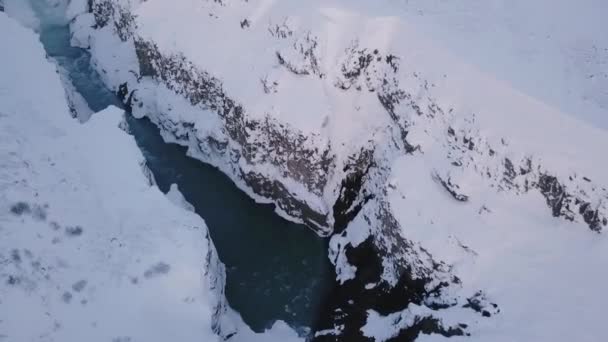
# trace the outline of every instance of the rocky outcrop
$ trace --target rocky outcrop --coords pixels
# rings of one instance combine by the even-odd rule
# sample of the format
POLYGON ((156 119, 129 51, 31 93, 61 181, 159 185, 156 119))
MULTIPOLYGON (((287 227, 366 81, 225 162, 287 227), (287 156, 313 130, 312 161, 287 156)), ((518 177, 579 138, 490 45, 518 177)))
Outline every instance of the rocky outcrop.
POLYGON ((404 324, 399 327, 394 337, 396 342, 413 340, 421 333, 451 336, 466 334, 466 325, 446 326, 441 320, 434 317, 433 313, 457 305, 458 301, 449 298, 444 292, 448 287, 458 287, 460 280, 451 274, 448 265, 435 261, 429 253, 399 234, 401 227, 392 215, 390 205, 382 200, 371 199, 351 223, 347 231, 333 236, 331 241, 332 261, 337 267, 340 281, 326 299, 325 309, 320 316, 315 331, 315 341, 374 341, 365 335, 361 329, 366 323, 370 312, 388 315, 401 311, 411 305, 418 305, 430 308, 428 313, 419 315, 415 314, 411 324, 404 324))
POLYGON ((541 161, 532 156, 525 156, 517 160, 508 157, 508 141, 502 140, 500 148, 492 146, 480 136, 469 136, 470 132, 456 132, 449 126, 447 144, 451 151, 447 154, 447 158, 451 163, 449 170, 443 172, 451 183, 449 176, 464 177, 465 174, 474 174, 490 186, 501 192, 507 192, 522 195, 532 192, 539 192, 545 199, 551 215, 568 221, 584 223, 593 231, 600 232, 608 225, 608 191, 603 187, 596 184, 589 178, 572 173, 566 177, 557 175, 553 170, 544 167, 541 161))
MULTIPOLYGON (((221 139, 208 137, 204 140, 197 139, 196 144, 202 150, 212 149, 219 159, 229 159, 228 163, 235 166, 243 162, 250 166, 267 165, 281 174, 282 178, 287 178, 302 185, 313 195, 321 196, 326 186, 334 160, 327 145, 322 148, 312 147, 310 142, 318 139, 314 136, 304 136, 296 130, 267 117, 262 120, 250 119, 243 107, 225 93, 220 80, 203 71, 199 70, 182 56, 162 56, 154 44, 140 40, 135 40, 134 44, 138 59, 140 71, 139 77, 150 77, 189 101, 192 106, 198 107, 202 110, 209 110, 216 114, 222 125, 221 139)), ((295 196, 278 181, 268 179, 264 179, 264 175, 248 172, 243 168, 239 168, 231 176, 242 180, 256 195, 276 201, 277 205, 290 216, 305 222, 322 234, 327 234, 330 225, 328 213, 314 208, 295 196)), ((193 123, 176 123, 188 132, 181 135, 174 134, 176 141, 184 141, 198 136, 193 123)), ((157 113, 157 117, 152 119, 158 124, 169 119, 162 117, 163 113, 157 113)), ((145 101, 133 90, 133 102, 145 101)), ((165 132, 171 132, 170 124, 165 124, 165 132)))

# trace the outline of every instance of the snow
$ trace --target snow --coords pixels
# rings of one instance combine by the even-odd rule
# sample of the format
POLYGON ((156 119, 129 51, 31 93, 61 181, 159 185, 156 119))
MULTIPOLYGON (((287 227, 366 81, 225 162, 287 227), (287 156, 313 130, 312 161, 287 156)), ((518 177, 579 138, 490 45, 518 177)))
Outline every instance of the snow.
POLYGON ((178 184, 171 184, 169 192, 166 194, 170 201, 176 205, 184 209, 189 211, 194 212, 194 208, 191 204, 187 202, 183 195, 180 191, 177 185, 178 184))
POLYGON ((17 19, 23 25, 33 29, 37 29, 40 24, 38 19, 34 14, 31 8, 29 1, 15 0, 4 0, 4 8, 5 12, 10 13, 12 17, 17 19))
POLYGON ((332 70, 339 71, 338 59, 353 33, 348 27, 356 25, 360 17, 317 4, 298 5, 290 2, 257 1, 227 4, 225 8, 208 3, 190 0, 182 0, 170 4, 160 1, 147 1, 139 5, 134 11, 138 19, 138 33, 144 38, 155 42, 163 54, 181 53, 204 70, 211 70, 214 76, 219 76, 229 95, 239 100, 253 117, 261 118, 268 115, 308 135, 325 133, 317 144, 333 144, 336 149, 340 149, 343 143, 357 136, 366 135, 375 127, 388 123, 379 119, 381 115, 372 115, 381 111, 377 101, 370 101, 365 97, 337 91, 333 86, 332 70), (295 39, 277 39, 269 34, 269 29, 275 24, 281 23, 286 17, 294 34, 303 34, 312 28, 313 23, 319 26, 321 32, 313 32, 323 48, 335 50, 334 59, 328 52, 321 50, 321 62, 327 77, 321 80, 314 75, 305 76, 295 75, 279 65, 276 55, 278 50, 284 55, 295 54, 294 63, 298 62, 298 55, 291 47, 295 39), (261 80, 278 83, 277 92, 264 93, 261 80), (237 18, 251 18, 251 26, 244 30, 238 25, 237 18), (352 111, 353 104, 362 107, 362 111, 352 111), (223 39, 217 39, 216 32, 222 32, 223 39), (179 18, 180 23, 171 24, 174 18, 179 18), (216 13, 218 17, 211 17, 206 13, 216 13), (168 21, 168 25, 157 24, 168 21), (301 6, 302 12, 296 12, 301 6), (197 35, 188 34, 194 31, 197 35))
POLYGON ((278 321, 273 324, 273 326, 262 333, 255 333, 248 327, 244 323, 240 322, 238 333, 233 337, 228 340, 232 342, 305 342, 304 338, 299 337, 297 333, 283 321, 278 321))
MULTIPOLYGON (((431 6, 417 3, 352 1, 347 4, 339 0, 301 3, 292 1, 205 2, 186 0, 169 2, 153 0, 149 1, 118 1, 136 17, 138 37, 154 42, 164 55, 183 55, 201 69, 220 79, 227 94, 242 104, 251 119, 271 118, 308 137, 307 146, 323 148, 328 145, 337 158, 337 164, 369 141, 379 141, 380 132, 392 123, 379 103, 375 92, 344 91, 334 86, 342 79, 341 70, 347 49, 354 46, 361 49, 378 50, 384 56, 391 54, 399 56, 402 71, 397 75, 400 83, 415 92, 420 80, 410 77, 414 73, 433 87, 419 96, 435 98, 443 109, 455 111, 451 121, 475 116, 486 137, 493 142, 508 138, 515 153, 541 154, 548 169, 559 169, 564 155, 595 179, 602 179, 604 174, 584 152, 595 152, 581 147, 606 144, 606 132, 602 123, 608 116, 606 109, 596 105, 603 103, 605 94, 598 92, 588 101, 581 100, 582 93, 572 93, 573 79, 582 80, 588 76, 560 59, 575 47, 564 53, 554 53, 560 46, 572 43, 572 28, 586 39, 584 44, 602 46, 604 37, 576 20, 556 31, 553 39, 536 48, 538 63, 526 63, 528 54, 517 49, 522 33, 514 28, 512 22, 517 13, 525 14, 526 32, 543 32, 556 27, 538 20, 540 6, 508 6, 499 1, 491 5, 476 5, 469 0, 453 9, 436 0, 431 6), (294 65, 306 68, 308 61, 296 47, 306 46, 306 37, 312 37, 316 45, 312 52, 318 60, 320 74, 296 75, 277 61, 277 52, 294 65), (501 49, 485 51, 489 39, 497 39, 492 33, 498 30, 507 42, 501 49), (453 47, 455 42, 469 41, 477 46, 475 58, 453 47), (557 89, 559 96, 539 94, 531 89, 557 89), (584 130, 586 134, 576 134, 577 144, 570 144, 564 137, 573 137, 572 130, 584 130), (486 35, 472 33, 473 29, 487 24, 491 28, 486 35), (436 17, 447 17, 451 23, 433 25, 436 17), (277 27, 286 32, 284 40, 271 31, 277 27), (479 62, 480 58, 497 63, 490 68, 479 62), (263 82, 276 85, 268 92, 264 90, 263 82), (538 67, 540 63, 552 66, 548 72, 538 67), (537 127, 546 127, 540 139, 537 127), (503 75, 517 75, 518 80, 511 80, 503 75), (248 18, 248 28, 238 24, 248 18), (527 74, 534 78, 520 82, 527 74), (464 21, 472 16, 479 21, 464 21), (481 57, 490 54, 496 58, 481 57), (526 69, 515 70, 519 65, 526 69)), ((118 41, 110 27, 91 32, 92 14, 84 14, 73 25, 75 43, 86 47, 92 39, 91 52, 107 83, 113 87, 133 79, 138 69, 131 43, 118 41)), ((322 208, 333 202, 336 190, 331 187, 323 199, 313 198, 294 185, 288 188, 314 208, 322 208)), ((427 151, 433 143, 426 127, 412 127, 410 139, 427 151)), ((606 66, 601 54, 589 67, 601 78, 606 66)), ((215 127, 217 121, 204 115, 193 121, 205 132, 205 126, 215 127)), ((588 13, 594 2, 589 0, 577 7, 583 13, 588 13)), ((153 98, 157 102, 174 103, 164 94, 153 98)), ((282 173, 267 170, 271 179, 282 173)), ((597 26, 597 15, 589 18, 597 26)), ((526 39, 523 51, 532 44, 526 39)), ((603 89, 600 83, 591 89, 603 89)), ((378 76, 387 71, 379 69, 378 76)))
MULTIPOLYGON (((304 5, 288 1, 270 1, 228 2, 221 6, 211 2, 182 0, 169 3, 162 1, 146 1, 134 6, 133 13, 137 15, 138 35, 155 42, 164 54, 181 53, 200 67, 220 77, 229 94, 240 101, 251 115, 275 117, 305 133, 320 133, 339 150, 341 145, 386 124, 381 118, 379 106, 367 96, 337 91, 333 86, 344 51, 355 38, 361 46, 374 48, 406 57, 417 70, 426 76, 427 68, 459 80, 459 60, 470 63, 478 73, 505 89, 514 88, 511 92, 536 97, 550 106, 608 129, 607 94, 602 91, 608 55, 608 45, 602 33, 599 15, 589 15, 596 4, 591 0, 576 5, 577 11, 585 15, 585 22, 569 21, 557 30, 557 23, 571 8, 563 0, 551 6, 560 15, 548 21, 539 20, 543 6, 499 3, 475 6, 471 0, 458 5, 448 5, 438 1, 423 5, 410 3, 400 6, 384 4, 372 6, 360 0, 346 6, 342 1, 308 2, 304 5), (297 37, 309 32, 318 39, 318 53, 324 78, 296 75, 280 67, 275 55, 278 51, 287 56, 296 52, 289 45, 297 43, 296 39, 276 39, 267 32, 276 24, 284 22, 297 37), (259 83, 264 79, 278 82, 277 93, 265 94, 259 83), (580 60, 596 46, 598 56, 584 65, 592 70, 580 70, 580 60), (546 35, 552 33, 551 40, 538 42, 525 34, 546 35), (417 6, 425 15, 411 16, 408 11, 417 6), (523 15, 524 27, 514 25, 516 15, 523 15), (251 25, 243 30, 237 22, 248 18, 251 25), (589 72, 597 75, 596 83, 588 84, 589 72), (574 38, 583 36, 584 40, 576 47, 574 38), (436 24, 438 18, 449 19, 448 23, 436 24), (430 56, 433 60, 426 63, 417 63, 430 56), (427 45, 442 47, 430 52, 427 45), (490 46, 489 39, 500 42, 490 46), (217 39, 217 32, 221 32, 223 39, 217 39), (471 16, 478 20, 465 22, 471 16), (478 27, 490 27, 483 30, 473 30, 478 27), (386 15, 391 9, 395 10, 393 15, 386 15)), ((476 94, 490 103, 502 99, 493 92, 486 97, 471 90, 497 89, 485 86, 486 82, 474 87, 466 69, 467 94, 476 94)), ((455 80, 449 90, 463 89, 455 80)), ((496 112, 493 117, 509 117, 496 112)), ((492 108, 506 108, 501 103, 492 108)), ((506 102, 516 100, 502 96, 506 102)))
POLYGON ((362 329, 365 336, 372 338, 376 341, 382 341, 387 340, 393 337, 398 333, 400 328, 409 326, 413 324, 416 315, 424 315, 431 310, 422 306, 411 304, 407 309, 401 312, 394 313, 387 316, 382 316, 373 310, 369 310, 367 324, 362 329), (398 324, 394 324, 394 322, 399 322, 398 324))
MULTIPOLYGON (((608 162, 602 156, 608 144, 607 42, 605 33, 605 3, 595 0, 569 1, 395 1, 269 1, 139 1, 115 0, 136 15, 136 36, 155 43, 164 56, 182 55, 200 69, 218 78, 227 94, 243 105, 249 119, 269 118, 310 138, 305 144, 322 149, 326 145, 337 158, 322 199, 276 169, 260 164, 237 165, 245 170, 255 170, 286 185, 289 191, 323 213, 334 203, 347 158, 369 146, 375 148, 388 179, 374 190, 377 195, 385 194, 402 229, 401 235, 449 266, 463 284, 451 294, 461 304, 480 290, 501 309, 489 319, 459 305, 436 313, 447 324, 467 323, 473 340, 490 341, 596 341, 606 339, 601 322, 608 300, 604 293, 608 279, 603 271, 608 261, 606 234, 592 233, 578 215, 571 221, 554 217, 538 189, 525 191, 500 185, 506 160, 516 161, 516 170, 527 157, 534 164, 533 177, 543 174, 556 176, 564 187, 604 215, 608 212, 608 162), (422 111, 417 114, 405 100, 395 109, 406 124, 408 142, 421 150, 405 155, 390 152, 394 123, 377 99, 382 80, 396 81, 422 111), (341 67, 355 65, 361 50, 384 57, 399 56, 399 71, 392 72, 386 63, 374 63, 358 77, 349 80, 341 67), (456 201, 433 176, 452 178, 469 201, 456 201), (459 137, 474 139, 474 147, 458 149, 448 135, 450 129, 459 137), (431 115, 432 104, 442 109, 431 115)), ((137 67, 131 42, 119 42, 110 27, 94 31, 85 27, 93 18, 85 13, 73 24, 79 44, 89 45, 111 86, 134 80, 137 67)), ((136 89, 150 112, 158 111, 179 122, 194 122, 201 138, 218 134, 220 123, 213 112, 192 106, 164 85, 143 79, 136 89)), ((355 270, 340 249, 349 242, 354 247, 371 233, 360 214, 341 237, 332 238, 332 250, 340 282, 355 277, 355 270)), ((412 307, 383 318, 371 311, 364 332, 383 341, 399 331, 387 326, 400 317, 403 325, 412 325, 412 315, 428 315, 427 307, 412 307)), ((440 340, 442 336, 422 336, 419 340, 440 340)), ((233 165, 219 168, 229 174, 233 165)))
POLYGON ((166 341, 174 339, 182 341, 219 341, 220 337, 214 331, 219 320, 224 334, 235 331, 232 341, 302 341, 295 331, 282 322, 278 322, 264 334, 253 333, 231 309, 224 313, 217 307, 223 303, 224 272, 204 223, 174 184, 165 196, 148 177, 144 158, 133 138, 124 131, 124 112, 112 106, 81 123, 71 118, 64 77, 52 61, 48 61, 36 35, 0 12, 0 44, 9 48, 0 56, 0 206, 0 338, 12 341, 166 341))
POLYGON ((517 89, 595 126, 608 130, 608 72, 608 38, 604 33, 607 29, 605 15, 608 11, 608 3, 600 0, 569 1, 565 0, 547 1, 481 1, 401 0, 402 14, 415 24, 418 29, 429 35, 462 59, 469 61, 477 67, 517 89))
POLYGON ((133 340, 164 341, 174 338, 186 341, 218 340, 211 330, 213 303, 217 300, 205 272, 204 258, 210 248, 204 222, 197 216, 173 205, 157 187, 150 186, 142 171, 143 157, 132 138, 119 128, 124 113, 114 107, 98 113, 85 125, 80 125, 70 117, 62 85, 53 64, 45 60, 45 53, 35 35, 0 13, 0 42, 8 47, 0 57, 0 127, 1 131, 0 170, 0 278, 0 316, 2 335, 9 340, 22 341, 41 338, 48 341, 108 340, 133 340))
MULTIPOLYGON (((594 234, 578 225, 546 215, 544 199, 539 194, 530 194, 520 197, 507 193, 497 193, 493 190, 478 191, 467 204, 455 201, 431 178, 430 171, 422 158, 401 158, 394 167, 392 183, 397 186, 390 193, 391 205, 400 209, 395 213, 403 228, 403 234, 413 241, 422 245, 436 258, 454 266, 454 270, 464 285, 461 296, 469 297, 480 289, 500 307, 500 313, 490 318, 481 318, 458 307, 451 309, 442 317, 446 320, 473 323, 468 340, 479 341, 531 341, 538 340, 565 341, 598 341, 606 338, 601 314, 608 305, 608 297, 604 295, 608 277, 603 270, 608 261, 608 240, 605 234, 594 234)), ((442 340, 440 336, 424 337, 420 341, 442 340)), ((369 330, 375 324, 371 320, 369 330)))

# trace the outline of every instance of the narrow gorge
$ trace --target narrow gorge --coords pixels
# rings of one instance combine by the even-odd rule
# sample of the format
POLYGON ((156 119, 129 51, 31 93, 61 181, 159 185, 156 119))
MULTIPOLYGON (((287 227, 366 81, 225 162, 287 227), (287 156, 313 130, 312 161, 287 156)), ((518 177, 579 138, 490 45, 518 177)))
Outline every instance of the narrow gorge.
MULTIPOLYGON (((164 193, 169 193, 175 185, 197 214, 205 220, 221 261, 226 267, 225 293, 231 307, 237 311, 254 331, 261 332, 270 328, 278 319, 286 322, 304 336, 308 335, 321 310, 322 300, 333 285, 334 272, 327 256, 327 242, 305 226, 287 221, 274 213, 273 205, 256 203, 233 184, 231 180, 215 168, 188 156, 186 149, 178 145, 165 143, 155 126, 147 119, 135 119, 129 113, 126 117, 127 129, 134 137, 146 160, 146 166, 151 172, 149 177, 164 193)), ((87 108, 73 99, 80 94, 91 111, 98 112, 111 105, 123 107, 118 95, 107 88, 90 62, 90 55, 87 51, 70 45, 70 31, 61 8, 52 7, 49 3, 32 1, 32 6, 40 21, 40 38, 51 60, 56 61, 65 78, 67 92, 73 88, 71 95, 73 114, 78 117, 86 117, 87 108)))
MULTIPOLYGON (((171 336, 174 326, 155 323, 172 319, 195 331, 200 328, 208 339, 238 342, 494 341, 573 340, 597 341, 601 334, 601 311, 608 305, 603 268, 608 262, 608 163, 599 156, 608 144, 608 134, 597 113, 604 113, 601 89, 608 46, 602 51, 602 39, 577 22, 569 23, 591 38, 583 43, 572 44, 570 30, 552 25, 544 41, 527 41, 547 28, 534 20, 514 30, 513 18, 545 15, 534 6, 513 7, 500 1, 488 6, 467 1, 457 5, 441 1, 333 0, 0 0, 0 9, 36 32, 63 86, 64 98, 78 131, 69 124, 69 149, 54 128, 44 128, 42 136, 61 141, 43 153, 95 161, 93 171, 79 164, 70 177, 91 177, 84 186, 62 174, 36 188, 6 171, 5 184, 20 184, 35 198, 29 202, 11 196, 0 222, 46 224, 48 204, 33 204, 40 192, 62 187, 78 193, 84 204, 99 203, 99 212, 115 218, 105 233, 98 229, 92 243, 76 247, 77 252, 90 251, 96 266, 111 270, 103 281, 137 297, 130 309, 152 315, 143 323, 171 336), (568 82, 546 81, 540 89, 554 87, 569 98, 557 101, 521 82, 520 73, 538 81, 545 69, 533 75, 534 48, 564 53, 547 63, 568 82), (513 45, 505 56, 488 50, 500 67, 493 69, 456 46, 473 36, 478 50, 488 46, 485 36, 474 36, 481 26, 513 45), (145 183, 124 178, 120 168, 137 162, 145 183), (134 141, 136 152, 113 131, 116 125, 134 141), (102 169, 128 190, 117 194, 102 169), (110 189, 98 199, 81 194, 106 187, 110 189), (516 61, 511 80, 504 77, 510 58, 516 61), (160 208, 147 223, 142 212, 156 207, 160 208), (96 143, 79 142, 89 132, 96 143), (97 241, 110 244, 109 252, 97 247, 97 241), (113 164, 113 154, 130 162, 113 164), (160 258, 141 272, 142 263, 160 258), (124 110, 119 124, 107 127, 124 110), (98 160, 87 148, 103 152, 98 160), (178 205, 170 210, 162 200, 178 205)), ((0 276, 7 276, 7 296, 0 286, 0 304, 19 285, 25 293, 46 289, 17 276, 28 252, 0 245, 0 276)), ((12 132, 6 166, 26 168, 34 178, 44 174, 29 170, 33 161, 57 165, 45 155, 12 161, 31 149, 12 132)), ((6 133, 19 123, 19 110, 41 115, 34 100, 20 100, 0 114, 6 133)), ((55 284, 61 303, 70 305, 87 285, 83 278, 66 290, 55 284)), ((117 333, 112 342, 164 341, 143 328, 137 338, 117 333)), ((63 321, 56 320, 45 337, 61 339, 63 321)), ((72 224, 64 229, 69 237, 82 235, 83 227, 72 224)), ((57 259, 56 265, 45 269, 67 269, 70 262, 57 259)), ((0 83, 0 104, 10 84, 0 83)), ((56 252, 61 239, 53 237, 49 249, 56 252)), ((554 8, 568 14, 560 0, 554 8)), ((55 232, 62 224, 48 220, 55 232)), ((47 307, 49 295, 43 292, 41 300, 47 307)), ((94 330, 105 320, 89 323, 94 330)), ((86 309, 89 297, 78 302, 86 309)), ((184 340, 197 340, 196 332, 184 340)))

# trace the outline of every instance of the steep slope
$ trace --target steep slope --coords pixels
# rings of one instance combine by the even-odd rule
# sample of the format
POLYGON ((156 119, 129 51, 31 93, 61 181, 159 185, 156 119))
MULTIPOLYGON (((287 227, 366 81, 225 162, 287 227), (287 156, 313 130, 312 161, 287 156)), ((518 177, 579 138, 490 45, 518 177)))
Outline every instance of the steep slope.
MULTIPOLYGON (((596 272, 607 256, 601 247, 591 250, 589 244, 605 247, 606 239, 600 232, 608 225, 606 162, 597 158, 608 144, 607 131, 590 127, 464 63, 398 13, 401 8, 391 1, 228 1, 96 0, 71 2, 68 11, 72 18, 73 44, 89 48, 106 83, 116 91, 136 116, 147 116, 162 129, 165 139, 188 146, 190 154, 221 169, 256 200, 274 202, 280 215, 306 223, 319 234, 331 235, 330 254, 338 275, 338 284, 316 328, 318 340, 413 339, 421 333, 449 336, 470 334, 482 340, 495 333, 512 339, 505 331, 525 316, 530 325, 517 339, 530 340, 551 330, 557 338, 566 340, 564 321, 588 322, 606 303, 590 294, 603 279, 596 272), (588 256, 570 266, 583 273, 546 292, 533 291, 539 269, 547 273, 546 282, 557 278, 554 262, 567 262, 570 251, 558 246, 571 240, 574 253, 588 256), (570 317, 569 312, 546 305, 559 302, 562 290, 578 285, 580 277, 598 276, 595 282, 583 284, 587 314, 570 317), (555 320, 536 316, 534 311, 513 314, 531 301, 553 309, 555 320), (519 270, 523 287, 506 277, 511 270, 519 270), (510 263, 503 260, 512 253, 520 255, 510 263), (498 316, 505 302, 509 313, 498 316), (554 257, 540 258, 549 249, 554 257)), ((589 340, 603 334, 590 323, 589 340)))

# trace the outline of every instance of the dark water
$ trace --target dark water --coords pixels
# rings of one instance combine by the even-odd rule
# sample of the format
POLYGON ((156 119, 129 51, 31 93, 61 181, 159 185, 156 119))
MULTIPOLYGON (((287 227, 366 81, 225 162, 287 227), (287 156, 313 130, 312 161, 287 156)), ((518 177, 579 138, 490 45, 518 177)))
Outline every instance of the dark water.
MULTIPOLYGON (((167 192, 172 183, 177 183, 185 198, 196 208, 196 212, 206 221, 220 258, 226 266, 227 272, 226 294, 230 304, 254 330, 259 331, 270 326, 276 320, 284 320, 294 327, 302 328, 302 332, 312 325, 319 313, 320 301, 333 283, 333 270, 327 258, 327 243, 304 226, 288 222, 274 213, 272 205, 257 204, 233 184, 230 179, 216 169, 186 156, 184 147, 164 143, 156 127, 146 119, 138 120, 126 115, 130 130, 144 154, 150 168, 161 190, 167 192)), ((49 56, 54 58, 67 70, 74 85, 95 112, 111 105, 121 106, 115 95, 106 88, 90 64, 90 56, 87 51, 69 46, 70 33, 68 28, 51 9, 44 8, 41 1, 32 1, 33 7, 41 18, 42 24, 40 29, 41 39, 49 56)))

